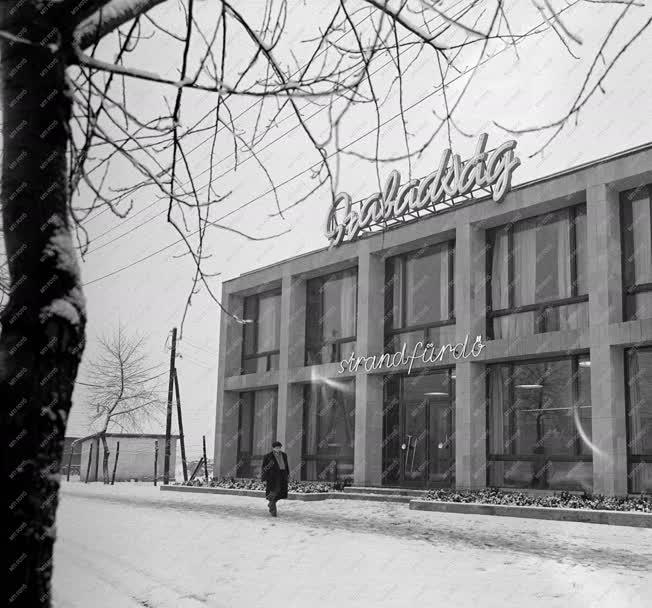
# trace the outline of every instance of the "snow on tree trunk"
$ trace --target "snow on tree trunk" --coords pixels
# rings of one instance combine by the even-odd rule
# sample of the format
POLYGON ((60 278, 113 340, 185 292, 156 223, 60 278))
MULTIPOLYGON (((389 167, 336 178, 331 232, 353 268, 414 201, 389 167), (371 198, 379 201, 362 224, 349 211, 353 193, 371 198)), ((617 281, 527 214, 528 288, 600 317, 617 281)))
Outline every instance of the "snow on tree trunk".
POLYGON ((103 467, 102 465, 103 473, 103 483, 107 485, 110 481, 109 476, 109 463, 110 451, 107 444, 106 437, 105 433, 101 433, 101 438, 103 446, 103 467))
POLYGON ((32 0, 21 0, 2 3, 2 29, 32 44, 3 37, 0 43, 3 147, 1 193, 4 235, 12 290, 9 301, 1 316, 2 330, 0 337, 0 392, 8 443, 3 461, 7 469, 9 507, 9 566, 8 593, 11 606, 49 606, 56 510, 58 499, 60 461, 73 388, 84 344, 85 308, 67 208, 67 149, 71 96, 66 79, 63 49, 71 35, 57 27, 66 20, 55 5, 32 0))

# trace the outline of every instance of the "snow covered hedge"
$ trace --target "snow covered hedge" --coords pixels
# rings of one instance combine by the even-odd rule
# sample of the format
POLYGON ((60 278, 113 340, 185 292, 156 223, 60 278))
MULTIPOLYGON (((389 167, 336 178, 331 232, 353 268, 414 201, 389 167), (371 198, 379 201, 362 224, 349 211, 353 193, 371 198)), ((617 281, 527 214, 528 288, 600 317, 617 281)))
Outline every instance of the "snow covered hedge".
POLYGON ((569 508, 595 510, 624 511, 632 511, 652 513, 652 496, 643 494, 639 496, 613 497, 586 494, 578 495, 564 491, 554 495, 543 495, 539 496, 520 492, 505 492, 494 489, 488 489, 473 491, 444 489, 430 490, 424 499, 440 502, 476 503, 485 504, 569 508))
MULTIPOLYGON (((198 487, 216 487, 234 489, 259 490, 265 490, 265 484, 259 480, 246 478, 227 478, 211 479, 208 484, 207 484, 204 478, 176 484, 174 485, 182 485, 198 487)), ((324 492, 341 491, 347 482, 331 482, 303 481, 289 480, 289 491, 299 493, 315 493, 324 492)))

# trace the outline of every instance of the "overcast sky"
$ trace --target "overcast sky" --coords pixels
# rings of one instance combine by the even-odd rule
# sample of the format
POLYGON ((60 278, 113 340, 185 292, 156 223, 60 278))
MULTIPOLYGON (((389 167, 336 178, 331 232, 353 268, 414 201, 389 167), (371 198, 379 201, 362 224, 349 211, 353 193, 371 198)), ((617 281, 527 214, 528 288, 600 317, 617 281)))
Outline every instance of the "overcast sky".
MULTIPOLYGON (((112 333, 120 323, 147 336, 149 362, 166 370, 170 357, 164 346, 172 326, 179 325, 191 283, 192 265, 180 244, 155 252, 178 241, 178 234, 164 221, 168 203, 147 190, 133 196, 133 212, 124 221, 107 212, 94 214, 86 223, 92 242, 81 270, 88 304, 88 343, 79 378, 86 378, 88 362, 97 354, 97 335, 112 333), (120 269, 151 254, 155 255, 126 269, 120 269)), ((499 42, 493 48, 495 55, 478 70, 455 114, 456 124, 472 138, 452 132, 453 151, 470 157, 479 133, 488 132, 490 148, 512 138, 493 123, 521 129, 558 119, 573 101, 587 68, 611 24, 623 9, 623 4, 600 5, 579 1, 565 13, 564 22, 582 44, 568 42, 578 59, 572 57, 553 31, 519 42, 518 53, 499 42)), ((273 216, 275 205, 267 180, 255 161, 247 161, 233 172, 232 144, 226 135, 217 141, 213 186, 218 193, 231 193, 211 217, 260 237, 290 231, 273 240, 256 242, 216 229, 208 233, 209 269, 222 275, 211 283, 219 294, 221 280, 327 245, 322 226, 331 201, 326 189, 286 213, 284 220, 273 216)), ((523 162, 514 175, 514 185, 652 141, 650 110, 652 79, 651 35, 649 30, 629 49, 603 84, 604 89, 581 112, 577 126, 570 124, 543 154, 530 158, 548 135, 539 133, 517 137, 517 154, 523 162)), ((203 433, 212 457, 218 363, 219 309, 204 292, 195 297, 184 331, 177 365, 181 388, 189 456, 199 455, 203 433)), ((287 110, 280 125, 264 141, 263 145, 290 130, 259 155, 278 183, 299 175, 280 190, 281 204, 289 204, 314 185, 306 171, 319 157, 287 110)), ((433 53, 424 55, 404 80, 406 107, 431 94, 406 112, 408 128, 417 143, 428 138, 444 108, 442 95, 434 90, 440 78, 433 53)), ((310 0, 309 7, 298 1, 288 15, 288 43, 301 58, 301 41, 310 38, 331 13, 333 2, 310 0)), ((359 198, 376 190, 377 180, 373 166, 348 155, 340 156, 340 188, 359 198)), ((179 47, 159 36, 147 41, 146 52, 126 60, 173 77, 180 63, 179 47)), ((156 113, 166 97, 173 102, 174 90, 136 81, 127 84, 127 98, 132 107, 156 113)), ((542 22, 541 15, 528 2, 506 2, 514 32, 524 33, 542 22)), ((375 113, 367 105, 352 113, 341 135, 345 143, 374 130, 375 113)), ((624 20, 606 53, 607 61, 651 14, 650 7, 637 8, 624 20)), ((413 176, 422 176, 434 170, 448 141, 444 129, 420 159, 412 161, 413 176)), ((405 152, 400 120, 388 121, 381 132, 381 155, 389 156, 405 152)), ((76 388, 68 435, 87 434, 84 388, 76 388)), ((210 94, 189 93, 181 122, 189 124, 211 108, 210 94)), ((173 2, 154 9, 152 17, 181 33, 184 16, 173 2)), ((458 58, 459 77, 451 69, 449 93, 454 100, 475 61, 471 51, 458 58)), ((189 154, 189 163, 197 174, 207 170, 211 144, 205 143, 189 154)), ((374 133, 359 140, 351 149, 367 154, 373 153, 374 133)), ((252 129, 258 110, 257 105, 239 120, 243 132, 252 129)), ((199 23, 211 23, 211 3, 199 3, 199 23)), ((392 95, 382 116, 387 121, 396 113, 398 95, 392 95)), ((381 180, 394 167, 407 173, 409 163, 405 161, 381 167, 381 180)), ((451 0, 442 3, 452 12, 469 3, 451 0)), ((248 12, 262 11, 263 1, 248 2, 248 12)), ((232 106, 243 110, 255 104, 249 97, 232 106)), ((376 65, 382 80, 383 70, 389 59, 378 57, 376 65)), ((162 375, 160 387, 164 396, 168 380, 162 375)), ((317 130, 325 112, 313 118, 317 130)), ((229 47, 241 44, 235 32, 229 47)), ((123 176, 113 172, 110 179, 119 183, 123 176)), ((234 50, 233 71, 238 67, 238 53, 234 50)), ((310 105, 306 114, 319 109, 310 105)))

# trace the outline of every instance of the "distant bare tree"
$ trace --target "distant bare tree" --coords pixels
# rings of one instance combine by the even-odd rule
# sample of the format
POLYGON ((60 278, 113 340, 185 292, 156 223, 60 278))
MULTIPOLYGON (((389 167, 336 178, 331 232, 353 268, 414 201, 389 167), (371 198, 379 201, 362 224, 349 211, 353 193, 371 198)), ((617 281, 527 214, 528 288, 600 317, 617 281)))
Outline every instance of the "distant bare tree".
POLYGON ((167 371, 157 372, 147 363, 144 338, 129 334, 121 325, 111 337, 100 339, 101 351, 89 364, 88 380, 83 383, 88 389, 89 398, 87 402, 90 422, 94 428, 98 428, 103 447, 103 479, 105 484, 109 482, 109 463, 110 451, 107 444, 106 435, 110 427, 117 427, 125 431, 141 431, 145 423, 156 419, 156 414, 160 414, 165 404, 156 388, 156 378, 164 375, 167 371))

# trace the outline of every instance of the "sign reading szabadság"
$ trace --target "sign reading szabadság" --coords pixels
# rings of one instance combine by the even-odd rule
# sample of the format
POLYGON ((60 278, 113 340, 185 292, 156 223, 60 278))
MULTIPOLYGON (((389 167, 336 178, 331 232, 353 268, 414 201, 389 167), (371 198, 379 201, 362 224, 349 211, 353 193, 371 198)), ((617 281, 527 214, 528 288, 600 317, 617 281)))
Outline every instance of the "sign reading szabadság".
POLYGON ((401 174, 395 170, 390 173, 381 192, 377 192, 354 205, 351 196, 344 191, 336 195, 326 220, 325 231, 331 248, 339 245, 345 240, 353 240, 362 229, 399 219, 407 214, 429 211, 431 215, 438 211, 437 206, 447 202, 453 203, 456 198, 468 196, 475 191, 484 190, 496 202, 501 202, 510 188, 513 172, 520 164, 520 159, 515 154, 516 140, 507 141, 492 151, 486 153, 487 134, 480 134, 474 155, 465 161, 448 149, 444 150, 437 170, 421 179, 413 179, 401 184, 401 174))

